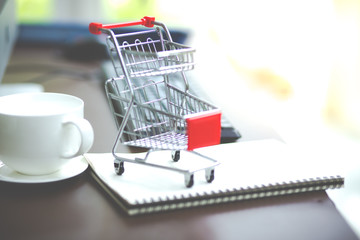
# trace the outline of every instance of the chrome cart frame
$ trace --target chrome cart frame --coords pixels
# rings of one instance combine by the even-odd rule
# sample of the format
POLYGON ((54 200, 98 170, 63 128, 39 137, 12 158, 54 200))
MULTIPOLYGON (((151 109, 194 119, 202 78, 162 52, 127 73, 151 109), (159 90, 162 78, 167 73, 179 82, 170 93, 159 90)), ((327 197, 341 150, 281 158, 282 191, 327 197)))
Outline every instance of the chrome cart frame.
POLYGON ((169 31, 165 25, 150 17, 145 17, 139 21, 107 25, 103 25, 99 23, 91 23, 89 27, 90 31, 95 34, 103 33, 107 35, 106 41, 116 74, 113 78, 106 81, 105 88, 111 110, 118 128, 118 134, 112 152, 115 158, 114 165, 116 173, 121 176, 124 172, 124 162, 128 162, 175 171, 184 174, 186 187, 191 187, 194 183, 194 173, 204 169, 207 182, 212 182, 214 178, 214 168, 220 163, 216 160, 198 153, 193 149, 214 145, 220 143, 221 125, 221 111, 213 105, 190 94, 185 72, 194 69, 194 48, 173 42, 169 31), (147 161, 151 152, 161 150, 172 150, 172 160, 176 162, 180 159, 180 151, 188 151, 208 160, 209 164, 194 170, 185 170, 174 167, 151 163, 147 161), (147 155, 143 158, 130 159, 122 157, 116 151, 119 143, 130 146, 140 147, 148 149, 147 155), (134 26, 143 25, 149 29, 117 34, 114 29, 122 27, 134 26), (175 74, 179 74, 184 84, 183 90, 172 84, 172 78, 175 74))

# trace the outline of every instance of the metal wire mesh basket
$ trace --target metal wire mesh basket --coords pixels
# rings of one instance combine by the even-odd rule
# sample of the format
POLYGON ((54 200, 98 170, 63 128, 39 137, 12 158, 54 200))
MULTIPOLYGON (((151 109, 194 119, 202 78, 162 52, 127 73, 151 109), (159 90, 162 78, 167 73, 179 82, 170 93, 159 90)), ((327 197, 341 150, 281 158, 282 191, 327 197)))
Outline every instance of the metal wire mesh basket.
MULTIPOLYGON (((163 49, 161 51, 157 51, 156 44, 159 40, 155 40, 148 38, 146 42, 141 42, 140 40, 132 44, 125 42, 120 47, 127 70, 131 77, 136 77, 158 75, 190 70, 194 68, 194 64, 193 53, 195 50, 186 46, 168 41, 164 41, 163 49)), ((111 41, 107 44, 111 45, 111 41)))
MULTIPOLYGON (((220 134, 215 127, 220 116, 220 111, 214 106, 202 100, 171 85, 167 85, 165 92, 160 90, 166 85, 166 81, 156 81, 152 80, 144 81, 144 85, 132 87, 133 93, 126 86, 121 79, 114 78, 107 81, 106 86, 108 96, 111 103, 112 109, 119 127, 123 124, 125 118, 128 118, 127 123, 124 127, 123 134, 126 138, 120 139, 123 144, 128 145, 162 150, 166 149, 171 150, 193 150, 202 144, 207 145, 212 145, 208 142, 196 143, 191 142, 194 136, 190 135, 192 133, 189 129, 188 123, 196 118, 210 121, 212 116, 215 126, 204 126, 204 128, 209 128, 214 127, 214 129, 205 129, 210 136, 212 132, 216 135, 220 134), (128 112, 123 110, 128 108, 128 112)), ((213 142, 217 144, 218 136, 214 136, 213 142)))

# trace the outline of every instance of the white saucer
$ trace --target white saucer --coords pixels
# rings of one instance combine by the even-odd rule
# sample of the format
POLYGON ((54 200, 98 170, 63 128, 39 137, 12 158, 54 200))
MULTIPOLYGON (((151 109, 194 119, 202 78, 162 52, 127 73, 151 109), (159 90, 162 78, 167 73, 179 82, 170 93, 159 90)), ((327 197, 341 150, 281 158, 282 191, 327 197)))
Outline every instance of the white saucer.
POLYGON ((26 175, 19 173, 8 167, 4 164, 0 169, 0 181, 18 183, 43 183, 59 181, 73 177, 80 174, 88 168, 88 164, 85 158, 81 156, 73 159, 65 165, 58 171, 51 174, 35 176, 31 175, 26 175))

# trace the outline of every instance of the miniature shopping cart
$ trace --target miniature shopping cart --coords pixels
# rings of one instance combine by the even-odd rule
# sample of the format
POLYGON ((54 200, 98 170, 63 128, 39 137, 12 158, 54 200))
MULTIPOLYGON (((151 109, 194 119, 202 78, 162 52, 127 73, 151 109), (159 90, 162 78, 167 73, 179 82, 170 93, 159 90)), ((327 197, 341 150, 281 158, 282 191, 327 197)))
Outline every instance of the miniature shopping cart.
POLYGON ((186 187, 191 187, 194 182, 194 173, 204 169, 207 182, 212 182, 214 178, 214 168, 219 164, 216 160, 198 153, 193 149, 214 145, 220 143, 221 127, 221 112, 215 106, 196 97, 189 93, 189 86, 184 72, 194 68, 194 49, 172 41, 169 31, 164 24, 158 22, 152 17, 145 17, 139 21, 107 25, 103 25, 99 23, 90 23, 89 28, 91 33, 96 34, 103 33, 107 35, 106 41, 116 74, 117 75, 106 81, 105 88, 111 110, 118 128, 118 134, 112 152, 115 158, 114 163, 115 170, 118 175, 122 175, 124 171, 124 162, 130 162, 179 172, 184 174, 186 187), (173 161, 177 162, 180 158, 180 151, 188 151, 208 160, 209 164, 196 169, 186 170, 175 167, 147 162, 149 154, 159 150, 170 150, 173 161), (144 158, 129 159, 119 156, 116 150, 119 143, 130 146, 140 147, 148 149, 144 158), (119 28, 127 27, 136 25, 142 25, 148 28, 141 28, 136 32, 132 26, 131 32, 118 32, 119 28), (177 73, 184 85, 182 89, 172 84, 173 80, 179 81, 179 77, 173 78, 177 73))

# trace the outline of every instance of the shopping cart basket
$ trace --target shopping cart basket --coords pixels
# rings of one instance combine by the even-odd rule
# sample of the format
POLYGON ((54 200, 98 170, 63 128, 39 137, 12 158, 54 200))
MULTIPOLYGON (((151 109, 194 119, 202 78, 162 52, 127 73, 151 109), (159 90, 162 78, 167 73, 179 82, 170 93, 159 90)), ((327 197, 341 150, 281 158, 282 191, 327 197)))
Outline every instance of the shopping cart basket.
POLYGON ((104 25, 92 22, 89 26, 90 33, 99 34, 103 33, 107 35, 106 41, 115 70, 116 76, 106 81, 105 88, 109 103, 118 128, 118 134, 112 152, 115 158, 114 163, 115 170, 118 175, 122 175, 124 171, 124 162, 130 162, 179 172, 184 174, 186 187, 191 187, 194 182, 194 173, 204 169, 206 180, 211 183, 214 179, 214 168, 219 164, 216 160, 198 153, 193 149, 214 145, 220 143, 221 127, 221 112, 213 105, 190 94, 185 72, 194 68, 194 49, 184 45, 173 42, 169 31, 165 25, 157 21, 152 17, 145 17, 139 21, 116 24, 104 25), (186 170, 171 166, 166 166, 147 162, 149 154, 159 150, 171 150, 172 160, 176 162, 180 159, 180 151, 188 151, 208 160, 206 165, 196 169, 186 170), (149 149, 145 157, 141 158, 130 159, 119 156, 116 150, 119 143, 130 146, 140 147, 149 149), (116 33, 116 28, 142 25, 148 28, 137 31, 116 33), (175 74, 179 74, 184 83, 183 89, 176 87, 171 83, 175 74))

